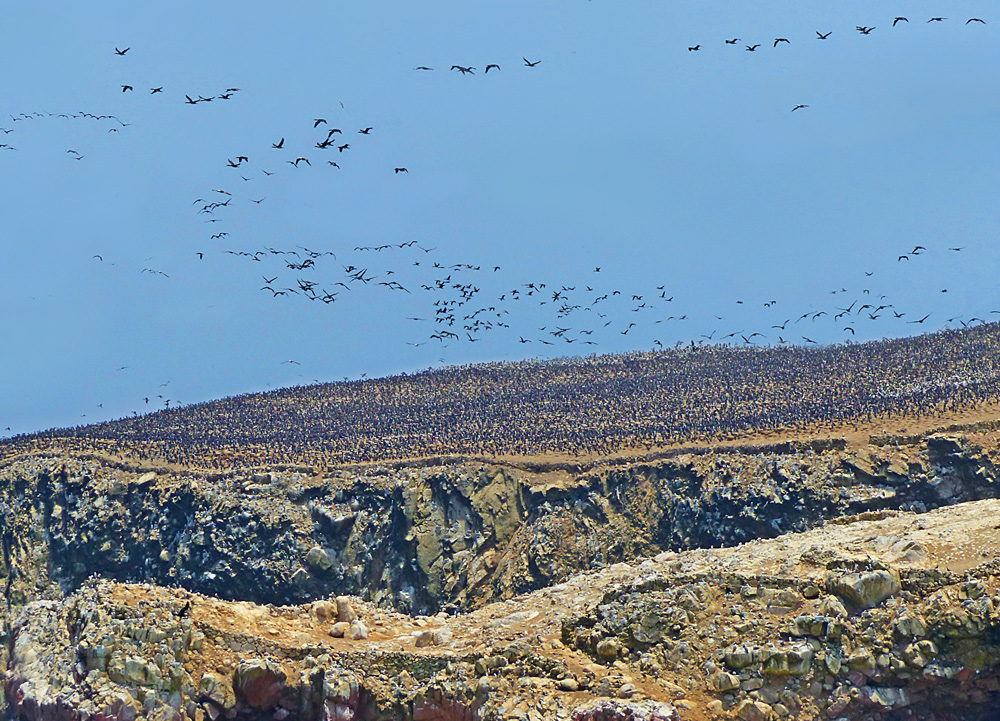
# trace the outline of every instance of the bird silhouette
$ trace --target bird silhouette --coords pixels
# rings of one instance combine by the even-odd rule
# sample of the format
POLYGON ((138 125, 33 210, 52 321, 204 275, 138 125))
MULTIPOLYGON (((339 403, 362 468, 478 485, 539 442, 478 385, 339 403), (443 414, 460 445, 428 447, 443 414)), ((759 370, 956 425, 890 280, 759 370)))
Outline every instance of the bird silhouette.
POLYGON ((760 44, 755 44, 753 45, 748 45, 746 46, 746 50, 750 52, 754 52, 756 49, 760 47, 760 44))
POLYGON ((534 67, 538 65, 541 61, 539 60, 533 62, 528 60, 527 59, 527 58, 522 57, 522 59, 527 67, 534 67))
POLYGON ((130 47, 127 47, 123 50, 119 50, 116 46, 115 50, 115 54, 119 56, 124 56, 130 49, 130 47))
POLYGON ((275 149, 282 149, 286 138, 282 138, 278 143, 274 144, 272 144, 272 148, 275 149))
POLYGON ((828 38, 832 33, 832 31, 826 32, 828 33, 823 34, 818 31, 816 31, 817 39, 824 40, 828 38))
POLYGON ((494 68, 498 70, 502 70, 498 64, 488 64, 484 70, 484 74, 486 74, 491 70, 489 69, 494 68))

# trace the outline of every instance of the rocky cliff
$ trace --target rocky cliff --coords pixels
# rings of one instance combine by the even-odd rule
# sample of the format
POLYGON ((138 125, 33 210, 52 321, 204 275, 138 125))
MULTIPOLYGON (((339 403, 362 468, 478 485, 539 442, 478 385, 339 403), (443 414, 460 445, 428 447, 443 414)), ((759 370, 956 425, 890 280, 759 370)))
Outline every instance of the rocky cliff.
POLYGON ((0 569, 7 704, 21 718, 197 718, 425 718, 664 718, 735 714, 746 720, 786 715, 862 718, 886 714, 947 717, 959 699, 983 719, 997 696, 993 645, 1000 640, 991 605, 999 590, 991 558, 968 553, 957 568, 945 551, 952 542, 907 539, 908 525, 889 546, 855 533, 881 523, 934 523, 949 540, 951 521, 967 527, 971 545, 998 507, 968 502, 997 497, 998 442, 990 426, 905 438, 875 438, 858 448, 836 441, 680 452, 658 459, 588 467, 491 464, 463 459, 337 469, 277 468, 210 475, 125 466, 94 457, 41 455, 12 460, 0 469, 0 569), (338 616, 325 599, 353 595, 367 639, 348 622, 331 638, 338 616), (790 539, 821 538, 798 552, 790 539), (947 631, 956 612, 962 630, 947 631))

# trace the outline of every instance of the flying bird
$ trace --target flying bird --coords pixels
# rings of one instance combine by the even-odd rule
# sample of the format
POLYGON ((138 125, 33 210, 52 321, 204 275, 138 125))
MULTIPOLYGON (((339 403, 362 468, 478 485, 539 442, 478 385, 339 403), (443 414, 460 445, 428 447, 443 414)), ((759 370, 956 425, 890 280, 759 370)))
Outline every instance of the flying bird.
POLYGON ((968 24, 973 22, 977 22, 982 24, 986 24, 986 22, 980 18, 977 17, 973 17, 968 19, 965 24, 968 24))
POLYGON ((746 46, 746 50, 750 52, 754 52, 756 49, 760 47, 760 44, 755 44, 753 45, 748 45, 746 46))
POLYGON ((696 51, 700 50, 700 44, 696 45, 687 47, 688 51, 696 51))
POLYGON ((778 44, 782 42, 790 44, 789 40, 785 38, 776 38, 774 41, 773 47, 777 47, 778 44))
POLYGON ((407 172, 408 174, 408 169, 404 167, 397 167, 393 169, 396 174, 403 172, 407 172))
POLYGON ((283 147, 285 140, 283 137, 277 144, 272 144, 272 148, 275 149, 279 149, 283 148, 283 147))
POLYGON ((948 18, 940 17, 932 17, 927 21, 928 23, 933 22, 940 22, 945 20, 948 18))
POLYGON ((327 123, 326 119, 320 118, 316 118, 318 119, 314 119, 314 130, 320 124, 325 124, 327 123))
POLYGON ((484 74, 487 74, 490 70, 492 68, 496 68, 498 71, 501 70, 500 66, 497 64, 488 64, 485 69, 484 74))
POLYGON ((527 60, 527 58, 522 57, 522 59, 527 67, 533 67, 537 66, 540 62, 540 60, 532 62, 532 61, 527 60))
POLYGON ((358 133, 368 135, 373 128, 371 127, 366 127, 366 128, 358 130, 358 133))
POLYGON ((899 22, 907 22, 908 24, 908 20, 906 17, 898 16, 894 18, 893 22, 893 26, 894 26, 899 22))
POLYGON ((162 85, 159 87, 151 88, 151 94, 161 93, 163 89, 162 85))
POLYGON ((414 70, 426 71, 430 71, 434 69, 426 66, 417 66, 414 70))
POLYGON ((816 31, 817 39, 824 40, 828 38, 832 33, 832 31, 830 31, 825 34, 823 34, 818 31, 816 31))
POLYGON ((797 111, 795 110, 802 109, 810 107, 806 104, 799 104, 794 107, 793 106, 792 112, 797 111))
POLYGON ((131 91, 134 89, 131 85, 122 85, 122 92, 131 91))
POLYGON ((115 54, 119 56, 124 56, 130 49, 130 47, 127 47, 123 50, 119 50, 116 46, 115 50, 115 54))
POLYGON ((730 40, 725 40, 726 45, 727 44, 734 45, 741 39, 739 38, 734 38, 730 40))

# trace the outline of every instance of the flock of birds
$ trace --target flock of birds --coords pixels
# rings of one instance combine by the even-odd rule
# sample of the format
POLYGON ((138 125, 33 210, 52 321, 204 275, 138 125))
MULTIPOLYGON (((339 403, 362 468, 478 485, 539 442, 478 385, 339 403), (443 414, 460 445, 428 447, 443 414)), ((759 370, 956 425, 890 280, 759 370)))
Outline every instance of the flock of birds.
MULTIPOLYGON (((735 300, 736 307, 758 302, 774 315, 770 328, 743 327, 737 318, 714 314, 718 325, 701 334, 667 330, 690 320, 666 284, 643 289, 630 289, 606 282, 598 266, 587 277, 555 282, 514 280, 494 264, 445 257, 446 253, 415 240, 328 250, 302 246, 252 248, 239 244, 227 222, 234 211, 261 207, 268 199, 267 189, 251 194, 243 190, 280 181, 282 173, 316 172, 320 168, 335 173, 351 162, 352 151, 379 135, 373 124, 354 128, 319 115, 302 120, 302 127, 313 133, 308 145, 286 141, 292 134, 280 135, 264 147, 238 149, 219 161, 232 176, 225 186, 208 189, 191 203, 197 216, 210 226, 205 247, 193 255, 200 262, 210 253, 229 255, 235 260, 258 264, 262 281, 258 291, 277 301, 302 300, 335 306, 349 295, 375 291, 405 295, 410 321, 419 329, 407 345, 475 343, 494 333, 508 333, 519 345, 542 349, 543 345, 592 349, 615 335, 628 336, 642 328, 653 329, 653 345, 661 348, 673 338, 686 336, 691 345, 718 343, 781 345, 792 343, 817 344, 815 328, 832 321, 846 343, 857 334, 858 325, 888 318, 922 327, 936 312, 899 308, 874 282, 875 271, 867 271, 857 289, 832 288, 829 305, 806 311, 783 311, 778 299, 735 300)), ((1 127, 5 140, 20 123, 47 117, 107 122, 109 133, 117 133, 131 125, 115 115, 83 112, 60 114, 34 112, 10 116, 14 128, 1 127)), ((915 263, 926 257, 961 253, 963 246, 918 247, 897 254, 897 263, 915 263)), ((242 91, 240 87, 228 87, 213 94, 181 93, 185 106, 231 101, 242 91)), ((766 44, 734 37, 723 40, 727 47, 742 43, 746 52, 756 52, 766 44)), ((981 316, 953 316, 943 322, 965 325, 988 322, 981 316)), ((454 63, 447 72, 475 76, 478 66, 454 63)), ((170 275, 160 268, 144 267, 140 273, 170 279, 170 275)), ((522 57, 521 68, 537 70, 543 61, 522 57)), ((136 93, 137 81, 120 82, 121 94, 136 93)), ((127 64, 132 47, 114 48, 114 54, 127 64)), ((776 37, 769 43, 772 49, 793 44, 790 38, 776 37)), ((399 162, 390 169, 394 175, 411 174, 407 165, 399 162)), ((170 98, 163 86, 149 86, 146 93, 170 98)), ((75 162, 88 157, 74 148, 65 152, 75 162)), ((481 75, 502 71, 499 63, 488 63, 481 75)), ((829 41, 834 31, 816 32, 815 41, 829 41)), ((869 36, 877 27, 856 26, 858 34, 869 36)), ((896 16, 892 28, 910 22, 906 17, 896 16)), ((700 43, 687 46, 689 53, 706 49, 700 43)), ((926 23, 943 23, 949 18, 933 16, 926 23)), ((433 72, 435 68, 419 64, 414 71, 433 72)), ((793 112, 811 107, 806 103, 796 103, 793 112)), ((964 24, 986 24, 975 16, 964 24)), ((104 263, 103 254, 95 253, 92 259, 104 263)), ((5 141, 0 150, 17 150, 5 141)))

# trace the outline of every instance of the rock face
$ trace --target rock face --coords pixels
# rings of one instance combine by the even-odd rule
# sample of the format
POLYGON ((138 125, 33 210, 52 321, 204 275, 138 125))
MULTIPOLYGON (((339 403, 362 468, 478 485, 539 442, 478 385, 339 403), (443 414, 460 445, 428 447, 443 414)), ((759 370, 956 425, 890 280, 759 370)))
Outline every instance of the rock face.
POLYGON ((126 468, 109 461, 75 456, 22 458, 0 466, 0 668, 5 674, 5 702, 19 719, 495 719, 742 718, 952 718, 988 718, 987 709, 1000 707, 1000 573, 996 524, 997 494, 997 437, 972 431, 907 438, 879 438, 857 449, 835 441, 673 454, 655 461, 580 468, 469 463, 340 469, 319 474, 300 469, 210 475, 126 468))
MULTIPOLYGON (((802 530, 840 516, 887 509, 926 510, 956 502, 998 496, 995 435, 977 434, 877 441, 851 452, 835 441, 677 454, 663 460, 575 471, 460 463, 450 466, 370 467, 311 475, 298 471, 213 475, 129 471, 94 459, 41 457, 0 466, 0 503, 5 562, 15 568, 11 591, 16 599, 59 596, 93 574, 126 582, 149 581, 234 600, 287 604, 350 593, 409 613, 432 613, 442 609, 467 609, 560 582, 574 572, 665 551, 735 544, 802 530)), ((3 565, 0 582, 11 578, 3 565)))
POLYGON ((5 695, 17 719, 261 719, 419 721, 546 719, 582 721, 696 721, 717 716, 753 721, 787 718, 993 720, 1000 697, 1000 501, 987 499, 922 514, 898 513, 827 524, 821 529, 727 549, 695 550, 575 575, 565 583, 457 616, 411 617, 355 598, 347 599, 356 621, 372 628, 367 638, 331 638, 336 605, 323 600, 309 605, 276 607, 224 600, 152 585, 90 580, 62 601, 35 600, 19 608, 5 627, 5 695), (843 578, 881 570, 899 579, 900 589, 869 609, 834 595, 843 578), (905 551, 919 544, 928 550, 920 559, 908 558, 905 551))

